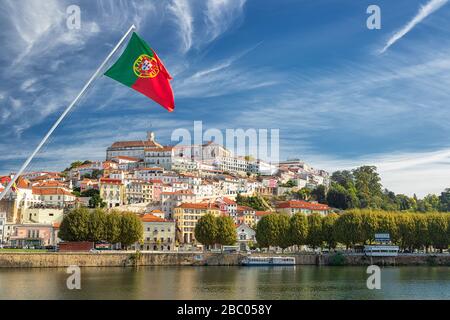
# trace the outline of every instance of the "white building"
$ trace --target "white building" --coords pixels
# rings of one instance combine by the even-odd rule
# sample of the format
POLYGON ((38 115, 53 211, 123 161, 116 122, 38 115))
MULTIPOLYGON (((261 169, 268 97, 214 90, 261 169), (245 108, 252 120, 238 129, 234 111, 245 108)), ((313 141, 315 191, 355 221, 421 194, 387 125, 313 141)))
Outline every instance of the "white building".
POLYGON ((243 223, 236 227, 237 236, 237 240, 241 250, 249 250, 250 246, 255 244, 256 242, 256 234, 255 230, 250 227, 247 224, 243 223))
POLYGON ((144 161, 145 155, 144 149, 149 148, 161 148, 162 146, 155 141, 155 136, 153 132, 147 132, 147 140, 122 141, 114 142, 111 146, 107 148, 106 155, 106 159, 110 160, 115 157, 122 156, 132 157, 137 158, 144 161))
POLYGON ((166 146, 167 147, 151 148, 146 148, 144 151, 144 161, 147 166, 161 167, 167 170, 172 170, 172 163, 175 156, 174 147, 166 146))
POLYGON ((37 208, 29 208, 24 210, 23 217, 23 222, 26 223, 52 224, 57 223, 61 223, 63 219, 64 214, 64 210, 61 208, 41 208, 35 207, 37 208))

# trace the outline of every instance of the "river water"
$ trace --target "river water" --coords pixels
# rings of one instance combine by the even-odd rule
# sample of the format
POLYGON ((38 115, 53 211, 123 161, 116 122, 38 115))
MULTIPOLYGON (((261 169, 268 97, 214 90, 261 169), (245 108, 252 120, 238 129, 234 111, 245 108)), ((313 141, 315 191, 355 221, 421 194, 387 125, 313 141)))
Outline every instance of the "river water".
POLYGON ((183 266, 185 267, 81 268, 81 290, 67 290, 66 280, 69 276, 64 269, 0 269, 0 299, 450 299, 450 267, 387 267, 381 269, 381 290, 368 290, 366 284, 367 275, 365 267, 325 267, 307 266, 285 267, 197 267, 183 266))

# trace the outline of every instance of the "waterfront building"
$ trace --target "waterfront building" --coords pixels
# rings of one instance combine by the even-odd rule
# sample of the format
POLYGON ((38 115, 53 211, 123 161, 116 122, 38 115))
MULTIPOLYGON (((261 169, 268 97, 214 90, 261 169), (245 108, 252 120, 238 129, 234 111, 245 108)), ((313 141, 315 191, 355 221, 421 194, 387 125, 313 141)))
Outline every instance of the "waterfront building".
POLYGON ((256 244, 256 231, 253 229, 248 225, 244 223, 242 223, 236 226, 237 239, 240 249, 241 250, 245 250, 245 251, 250 249, 250 247, 256 244))
POLYGON ((45 224, 31 223, 29 224, 19 224, 13 226, 13 230, 9 238, 9 242, 12 247, 23 248, 37 247, 48 246, 53 246, 57 244, 59 240, 58 237, 59 228, 59 224, 45 224))
POLYGON ((217 217, 221 215, 220 208, 216 204, 206 203, 183 203, 175 208, 174 209, 174 218, 176 222, 177 229, 179 233, 178 235, 178 239, 180 243, 189 244, 196 243, 194 231, 198 220, 203 216, 208 213, 209 213, 217 217))
POLYGON ((174 221, 164 219, 153 214, 145 214, 140 216, 143 226, 143 244, 135 244, 136 248, 140 248, 141 250, 164 251, 173 251, 175 248, 175 243, 176 227, 174 221))

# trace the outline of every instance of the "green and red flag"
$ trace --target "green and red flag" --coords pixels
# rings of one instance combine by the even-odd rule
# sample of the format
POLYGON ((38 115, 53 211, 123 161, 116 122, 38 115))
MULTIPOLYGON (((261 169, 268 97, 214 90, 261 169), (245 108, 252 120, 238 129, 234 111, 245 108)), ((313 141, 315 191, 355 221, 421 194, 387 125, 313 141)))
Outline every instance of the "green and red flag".
POLYGON ((170 112, 175 109, 173 92, 169 82, 172 78, 156 54, 137 34, 133 32, 132 36, 126 48, 123 53, 113 66, 105 73, 105 75, 131 88, 152 99, 170 112))

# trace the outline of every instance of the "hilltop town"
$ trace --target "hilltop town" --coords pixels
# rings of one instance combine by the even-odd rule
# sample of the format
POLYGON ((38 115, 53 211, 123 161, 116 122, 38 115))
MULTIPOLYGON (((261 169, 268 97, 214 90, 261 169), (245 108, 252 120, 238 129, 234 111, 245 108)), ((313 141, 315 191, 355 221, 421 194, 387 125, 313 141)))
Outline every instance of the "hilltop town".
MULTIPOLYGON (((136 213, 142 221, 144 232, 144 240, 139 249, 170 251, 175 250, 180 246, 196 245, 194 230, 198 219, 207 213, 230 216, 236 225, 237 239, 244 244, 255 241, 254 227, 263 216, 276 212, 297 213, 319 213, 324 215, 330 212, 329 206, 312 201, 299 200, 298 191, 302 189, 314 190, 319 186, 328 187, 330 174, 323 170, 316 170, 298 159, 283 161, 273 164, 249 157, 236 156, 221 145, 211 142, 200 145, 180 146, 163 146, 156 141, 154 133, 148 132, 145 140, 114 142, 106 149, 105 161, 77 161, 61 172, 36 171, 23 174, 0 203, 0 244, 5 247, 32 248, 56 246, 60 240, 58 234, 60 224, 64 216, 73 208, 80 207, 114 209, 136 213)), ((13 175, 0 177, 0 193, 4 190, 13 175)))

